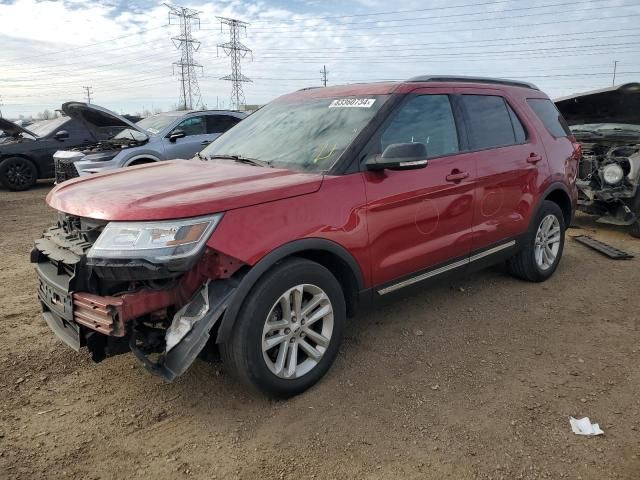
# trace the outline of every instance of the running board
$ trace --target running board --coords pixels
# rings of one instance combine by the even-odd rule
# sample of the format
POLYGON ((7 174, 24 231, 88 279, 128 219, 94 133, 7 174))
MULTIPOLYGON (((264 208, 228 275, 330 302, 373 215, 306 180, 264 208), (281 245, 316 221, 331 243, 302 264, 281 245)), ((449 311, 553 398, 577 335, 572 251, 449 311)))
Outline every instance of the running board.
POLYGON ((614 260, 625 260, 634 258, 634 255, 626 252, 586 235, 577 235, 571 237, 576 241, 593 249, 601 253, 614 260))
POLYGON ((513 240, 457 261, 429 271, 394 284, 376 291, 381 296, 398 290, 422 281, 429 279, 447 272, 470 264, 471 263, 512 247, 516 245, 516 240, 513 240))

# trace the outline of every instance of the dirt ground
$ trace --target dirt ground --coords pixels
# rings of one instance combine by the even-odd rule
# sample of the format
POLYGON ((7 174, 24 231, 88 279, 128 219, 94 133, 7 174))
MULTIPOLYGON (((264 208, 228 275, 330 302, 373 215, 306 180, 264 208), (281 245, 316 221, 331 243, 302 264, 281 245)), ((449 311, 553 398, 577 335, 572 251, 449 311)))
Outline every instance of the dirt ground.
POLYGON ((50 184, 25 193, 0 192, 0 214, 3 226, 0 243, 0 479, 143 479, 218 478, 282 479, 409 478, 432 479, 639 479, 640 471, 640 243, 620 230, 596 225, 588 216, 577 219, 581 229, 570 229, 570 235, 584 231, 637 255, 633 261, 612 261, 569 239, 558 273, 545 284, 529 284, 507 277, 498 267, 475 274, 470 278, 406 297, 353 320, 335 365, 317 387, 292 400, 275 402, 244 390, 225 374, 223 365, 198 362, 182 377, 170 385, 149 374, 127 354, 94 365, 85 351, 78 355, 56 339, 41 319, 35 293, 37 280, 27 257, 34 238, 53 221, 53 212, 43 203, 50 184), (593 439, 572 434, 567 417, 590 416, 606 433, 593 439))

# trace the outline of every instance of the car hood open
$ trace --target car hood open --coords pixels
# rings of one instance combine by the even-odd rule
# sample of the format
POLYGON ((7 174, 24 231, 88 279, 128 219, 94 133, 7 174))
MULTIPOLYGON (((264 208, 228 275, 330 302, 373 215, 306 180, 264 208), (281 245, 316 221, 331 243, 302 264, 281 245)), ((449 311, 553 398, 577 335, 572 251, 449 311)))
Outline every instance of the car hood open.
POLYGON ((34 138, 38 138, 38 136, 32 132, 27 129, 16 124, 4 118, 0 117, 0 131, 4 132, 10 136, 15 136, 22 133, 26 133, 34 138))
POLYGON ((105 138, 105 131, 114 133, 126 129, 131 129, 141 133, 144 137, 148 138, 148 133, 144 130, 120 115, 105 108, 95 105, 82 102, 68 102, 63 104, 61 108, 64 113, 80 121, 93 133, 96 138, 105 138))
POLYGON ((579 125, 603 123, 640 125, 640 83, 628 83, 623 85, 573 95, 556 99, 555 103, 569 125, 579 125))
POLYGON ((315 192, 319 189, 323 178, 320 174, 297 173, 289 170, 258 167, 226 161, 175 160, 115 170, 105 173, 82 177, 59 184, 47 195, 47 203, 54 209, 78 216, 113 221, 131 221, 176 219, 211 214, 315 192))

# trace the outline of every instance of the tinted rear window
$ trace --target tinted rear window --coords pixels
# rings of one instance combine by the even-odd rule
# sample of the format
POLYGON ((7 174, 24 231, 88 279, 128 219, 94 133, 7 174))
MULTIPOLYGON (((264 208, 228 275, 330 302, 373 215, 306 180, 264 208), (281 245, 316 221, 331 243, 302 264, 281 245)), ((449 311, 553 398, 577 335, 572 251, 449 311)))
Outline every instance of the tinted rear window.
POLYGON ((548 131, 555 137, 564 137, 572 134, 566 122, 554 104, 549 99, 527 99, 527 102, 531 108, 543 123, 548 131))
POLYGON ((499 96, 477 95, 463 95, 462 100, 468 117, 471 148, 477 150, 492 148, 516 144, 522 142, 516 140, 516 136, 510 115, 505 102, 503 98, 499 96))

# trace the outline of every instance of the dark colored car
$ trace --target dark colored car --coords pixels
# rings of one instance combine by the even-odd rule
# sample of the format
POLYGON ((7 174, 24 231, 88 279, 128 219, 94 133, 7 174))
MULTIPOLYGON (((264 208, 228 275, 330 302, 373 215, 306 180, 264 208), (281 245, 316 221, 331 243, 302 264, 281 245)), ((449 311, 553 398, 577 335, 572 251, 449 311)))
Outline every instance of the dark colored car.
POLYGON ((0 118, 0 129, 5 133, 0 142, 0 184, 9 190, 18 191, 29 189, 38 179, 54 177, 54 167, 53 154, 60 149, 87 145, 96 141, 96 137, 79 121, 68 117, 64 116, 42 121, 29 125, 28 129, 17 125, 9 120, 0 118))
POLYGON ((563 252, 565 228, 571 221, 577 196, 575 180, 580 148, 565 130, 553 102, 533 85, 508 80, 443 77, 420 77, 405 82, 365 84, 303 90, 279 98, 233 127, 200 153, 200 160, 163 162, 71 180, 56 187, 46 199, 60 219, 36 241, 32 256, 40 282, 39 296, 47 323, 61 339, 76 350, 86 345, 96 361, 128 349, 151 371, 170 381, 184 372, 199 355, 219 350, 226 367, 242 381, 272 396, 285 397, 300 393, 318 381, 335 360, 348 316, 409 287, 419 287, 503 261, 513 275, 528 281, 543 282, 555 272, 563 252))
POLYGON ((597 222, 627 226, 631 235, 640 239, 640 83, 628 83, 618 86, 574 95, 556 100, 556 105, 567 121, 574 136, 582 145, 583 156, 579 168, 577 183, 579 191, 578 208, 587 213, 599 216, 597 222))

